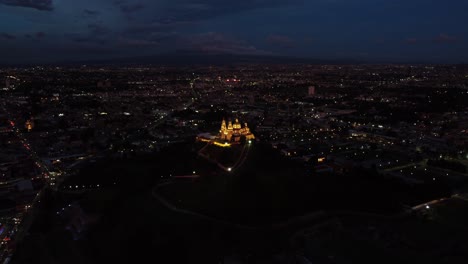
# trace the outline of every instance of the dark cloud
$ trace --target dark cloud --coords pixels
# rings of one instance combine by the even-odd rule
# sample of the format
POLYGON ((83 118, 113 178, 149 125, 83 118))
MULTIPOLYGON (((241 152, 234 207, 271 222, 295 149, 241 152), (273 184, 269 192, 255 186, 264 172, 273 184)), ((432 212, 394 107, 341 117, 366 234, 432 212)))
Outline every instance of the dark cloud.
POLYGON ((68 39, 69 38, 74 42, 80 43, 91 42, 94 40, 88 36, 86 36, 75 34, 66 34, 68 39))
POLYGON ((180 39, 183 43, 184 49, 188 50, 193 51, 201 52, 211 54, 227 54, 250 55, 268 55, 272 53, 262 50, 256 48, 256 47, 236 38, 227 36, 220 33, 210 32, 208 33, 188 36, 180 39))
POLYGON ((159 42, 155 40, 141 39, 135 39, 125 38, 121 37, 120 39, 119 37, 118 43, 119 45, 136 47, 151 46, 159 45, 160 44, 159 42))
POLYGON ((196 23, 189 22, 175 21, 171 23, 162 23, 155 21, 156 22, 149 23, 145 23, 135 24, 128 27, 123 31, 124 34, 129 35, 146 35, 156 33, 165 33, 172 32, 178 28, 181 27, 193 24, 195 24, 196 23))
POLYGON ((187 26, 195 24, 195 22, 173 21, 161 21, 158 19, 153 19, 153 22, 143 23, 134 23, 130 25, 125 29, 121 33, 121 37, 125 39, 136 40, 144 42, 152 43, 156 42, 160 43, 167 42, 174 42, 180 37, 177 32, 187 26))
POLYGON ((45 37, 46 35, 46 33, 42 32, 38 32, 35 34, 36 38, 41 39, 45 37))
POLYGON ((77 43, 85 43, 103 45, 108 43, 111 42, 112 38, 112 30, 104 26, 99 23, 92 23, 87 25, 88 30, 89 30, 87 34, 81 34, 73 33, 65 34, 66 39, 69 39, 77 43))
POLYGON ((289 5, 296 5, 305 1, 303 0, 243 0, 231 1, 209 0, 171 0, 170 4, 165 8, 164 12, 166 16, 160 18, 160 21, 167 21, 172 24, 175 21, 194 21, 205 20, 221 16, 238 13, 251 10, 266 8, 272 8, 289 5))
POLYGON ((96 16, 100 14, 100 12, 98 11, 88 9, 84 9, 83 12, 84 15, 87 16, 96 16))
MULTIPOLYGON (((261 8, 275 7, 282 5, 296 4, 303 0, 241 0, 235 1, 201 0, 162 0, 157 3, 146 0, 140 0, 135 3, 130 1, 120 0, 113 2, 122 12, 126 14, 128 19, 132 21, 121 34, 121 37, 125 39, 136 40, 149 43, 171 41, 176 41, 175 38, 182 38, 174 33, 183 31, 187 28, 192 27, 202 21, 229 14, 261 8), (141 10, 143 15, 138 17, 133 14, 141 10), (154 11, 149 20, 148 18, 147 11, 154 11)), ((221 43, 219 37, 213 34, 203 36, 211 39, 212 43, 204 43, 204 45, 195 45, 198 49, 211 50, 229 50, 227 43, 221 43)), ((233 52, 249 52, 253 52, 252 47, 242 46, 235 47, 231 46, 233 52)), ((293 46, 293 41, 284 40, 281 45, 293 46)), ((197 41, 202 42, 201 37, 199 35, 197 41)), ((195 39, 189 39, 190 42, 195 39)), ((208 39, 204 39, 203 41, 208 41, 208 39)))
POLYGON ((52 11, 53 9, 53 1, 51 0, 0 0, 0 4, 2 4, 12 6, 24 7, 28 8, 32 8, 43 11, 52 11))
POLYGON ((158 17, 153 19, 151 25, 155 27, 164 28, 172 28, 180 26, 184 26, 196 24, 198 22, 181 19, 178 19, 174 17, 158 17))
POLYGON ((454 36, 451 36, 446 34, 440 33, 434 40, 435 42, 440 43, 453 43, 458 41, 458 38, 454 36))
POLYGON ((382 44, 386 43, 386 40, 384 38, 380 37, 375 39, 374 40, 373 42, 377 44, 382 44))
POLYGON ((42 38, 46 37, 46 33, 41 31, 42 32, 37 32, 33 34, 25 34, 24 37, 30 39, 34 38, 32 37, 39 39, 44 39, 42 38))
POLYGON ((159 45, 163 43, 172 45, 173 43, 177 42, 180 37, 177 33, 173 32, 160 32, 156 31, 154 32, 149 32, 144 34, 136 33, 125 33, 120 36, 118 40, 118 44, 122 46, 152 46, 159 45))
POLYGON ((180 36, 178 33, 174 32, 153 32, 147 35, 143 38, 149 41, 156 42, 162 43, 160 42, 174 41, 181 37, 180 36))
POLYGON ((12 35, 13 34, 6 33, 2 32, 4 33, 0 33, 0 39, 8 40, 12 40, 16 39, 16 36, 12 35))
POLYGON ((417 38, 408 38, 403 41, 407 44, 416 44, 418 42, 417 38))
POLYGON ((92 24, 88 24, 88 29, 90 30, 90 34, 94 36, 100 36, 105 35, 111 32, 112 31, 108 28, 98 23, 90 23, 92 24))
POLYGON ((223 15, 229 13, 235 13, 249 10, 265 8, 272 8, 281 6, 297 4, 303 1, 299 0, 244 0, 230 1, 208 0, 197 0, 199 1, 188 0, 179 5, 176 9, 180 11, 185 11, 187 15, 192 15, 193 17, 204 16, 202 17, 211 16, 223 15))
POLYGON ((134 13, 143 9, 146 6, 140 3, 135 3, 131 4, 121 3, 120 6, 120 10, 124 13, 129 14, 134 13))
POLYGON ((266 39, 267 43, 274 46, 282 48, 293 48, 295 45, 295 41, 289 37, 288 36, 273 34, 271 35, 269 35, 266 39))
POLYGON ((92 51, 112 51, 119 55, 160 53, 181 50, 236 54, 268 54, 267 49, 284 56, 339 57, 365 56, 358 53, 364 50, 369 51, 369 58, 386 56, 405 59, 432 58, 445 56, 449 60, 462 58, 466 62, 465 36, 461 33, 468 17, 463 12, 468 5, 466 0, 455 0, 449 6, 442 3, 421 5, 421 1, 407 1, 397 0, 398 4, 381 1, 377 4, 370 1, 318 0, 158 0, 97 0, 93 1, 65 0, 0 0, 0 55, 35 60, 23 54, 35 53, 44 60, 63 57, 54 50, 62 47, 66 56, 87 56, 80 48, 85 47, 92 51), (198 34, 207 31, 227 32, 236 36, 218 33, 198 34), (438 30, 428 35, 430 28, 438 30), (400 13, 397 20, 392 13, 400 13), (55 8, 53 12, 41 12, 36 10, 50 11, 55 8), (438 19, 426 20, 427 16, 438 19), (17 49, 10 50, 13 43, 17 49), (50 47, 50 53, 46 52, 46 47, 50 47), (411 11, 420 10, 420 14, 411 11), (389 13, 388 8, 394 8, 389 13), (145 47, 140 49, 132 47, 145 47), (435 55, 434 48, 438 51, 435 55))
MULTIPOLYGON (((56 52, 54 53, 64 54, 63 57, 70 57, 68 56, 74 57, 79 60, 83 60, 83 54, 88 55, 93 55, 92 57, 93 59, 98 58, 102 55, 107 55, 118 54, 118 50, 108 45, 102 45, 98 43, 82 41, 74 41, 74 42, 64 45, 57 46, 50 50, 50 52, 56 52)), ((45 50, 51 47, 44 47, 45 50)))
POLYGON ((72 34, 68 36, 72 41, 77 43, 92 44, 104 45, 108 43, 109 41, 108 39, 92 37, 93 36, 86 36, 80 35, 72 34))
MULTIPOLYGON (((129 40, 136 43, 148 43, 150 44, 166 42, 180 42, 181 37, 174 32, 180 32, 199 23, 216 17, 254 9, 274 7, 284 5, 297 4, 303 0, 246 0, 230 1, 208 0, 162 0, 157 3, 147 0, 132 1, 119 0, 113 2, 127 17, 131 23, 120 33, 124 41, 129 40), (135 16, 135 12, 141 11, 142 16, 135 16)), ((206 34, 203 36, 198 36, 187 37, 189 41, 196 41, 199 43, 193 43, 192 48, 196 48, 200 50, 223 51, 233 53, 251 53, 255 52, 252 46, 238 43, 235 48, 233 38, 221 44, 220 36, 206 34), (201 42, 205 42, 202 46, 201 42)), ((284 40, 280 45, 291 47, 293 46, 293 41, 284 40)), ((276 45, 279 45, 279 39, 276 45)))
POLYGON ((307 44, 311 44, 315 42, 313 41, 315 41, 313 37, 307 36, 305 37, 304 38, 304 43, 307 44))

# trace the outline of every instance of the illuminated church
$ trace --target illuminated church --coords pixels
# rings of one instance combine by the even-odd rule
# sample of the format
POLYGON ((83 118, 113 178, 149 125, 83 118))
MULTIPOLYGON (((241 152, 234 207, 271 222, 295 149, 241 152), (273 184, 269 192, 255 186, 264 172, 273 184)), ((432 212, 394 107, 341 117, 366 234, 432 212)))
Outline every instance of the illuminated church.
POLYGON ((254 135, 251 132, 246 122, 243 128, 241 125, 238 119, 236 119, 234 124, 230 119, 227 124, 226 126, 226 121, 227 120, 223 119, 221 126, 220 132, 218 136, 218 139, 224 140, 230 142, 240 142, 241 137, 245 137, 246 140, 250 140, 255 139, 254 135))

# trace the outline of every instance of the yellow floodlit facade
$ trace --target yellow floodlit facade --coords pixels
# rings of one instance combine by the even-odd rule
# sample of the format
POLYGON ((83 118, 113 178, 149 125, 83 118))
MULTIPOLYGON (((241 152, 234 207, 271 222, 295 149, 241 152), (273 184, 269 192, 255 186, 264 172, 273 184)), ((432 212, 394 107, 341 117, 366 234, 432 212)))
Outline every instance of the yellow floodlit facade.
POLYGON ((219 133, 218 138, 225 141, 232 142, 240 142, 240 140, 243 136, 247 140, 251 140, 255 139, 255 136, 251 133, 250 129, 247 124, 248 123, 244 123, 244 127, 243 127, 237 118, 233 124, 231 120, 230 120, 226 123, 226 119, 223 119, 219 133))
POLYGON ((27 120, 25 124, 25 128, 26 128, 28 132, 32 130, 34 127, 34 122, 31 120, 27 120))
POLYGON ((213 144, 220 147, 231 147, 231 144, 226 142, 224 143, 216 142, 216 140, 213 144))

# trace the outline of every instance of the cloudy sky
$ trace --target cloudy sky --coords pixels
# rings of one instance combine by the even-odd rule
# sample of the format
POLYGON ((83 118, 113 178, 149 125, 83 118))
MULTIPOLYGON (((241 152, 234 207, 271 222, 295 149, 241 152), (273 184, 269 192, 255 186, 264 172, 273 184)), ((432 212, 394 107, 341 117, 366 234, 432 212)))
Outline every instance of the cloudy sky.
POLYGON ((456 63, 468 61, 468 1, 464 0, 244 0, 26 0, 0 0, 0 63, 51 62, 74 60, 101 59, 189 52, 205 54, 271 55, 325 59, 357 59, 371 62, 380 61, 406 62, 411 61, 456 63))

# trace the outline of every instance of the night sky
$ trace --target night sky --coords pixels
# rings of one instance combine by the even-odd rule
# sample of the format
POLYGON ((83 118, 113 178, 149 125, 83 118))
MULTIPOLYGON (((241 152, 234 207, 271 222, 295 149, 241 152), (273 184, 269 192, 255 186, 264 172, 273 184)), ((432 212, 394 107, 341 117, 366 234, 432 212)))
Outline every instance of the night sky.
POLYGON ((19 63, 54 62, 81 60, 91 60, 175 53, 261 55, 284 56, 323 59, 348 59, 372 62, 434 62, 451 63, 468 62, 468 0, 244 0, 22 0, 0 0, 0 63, 19 63))

